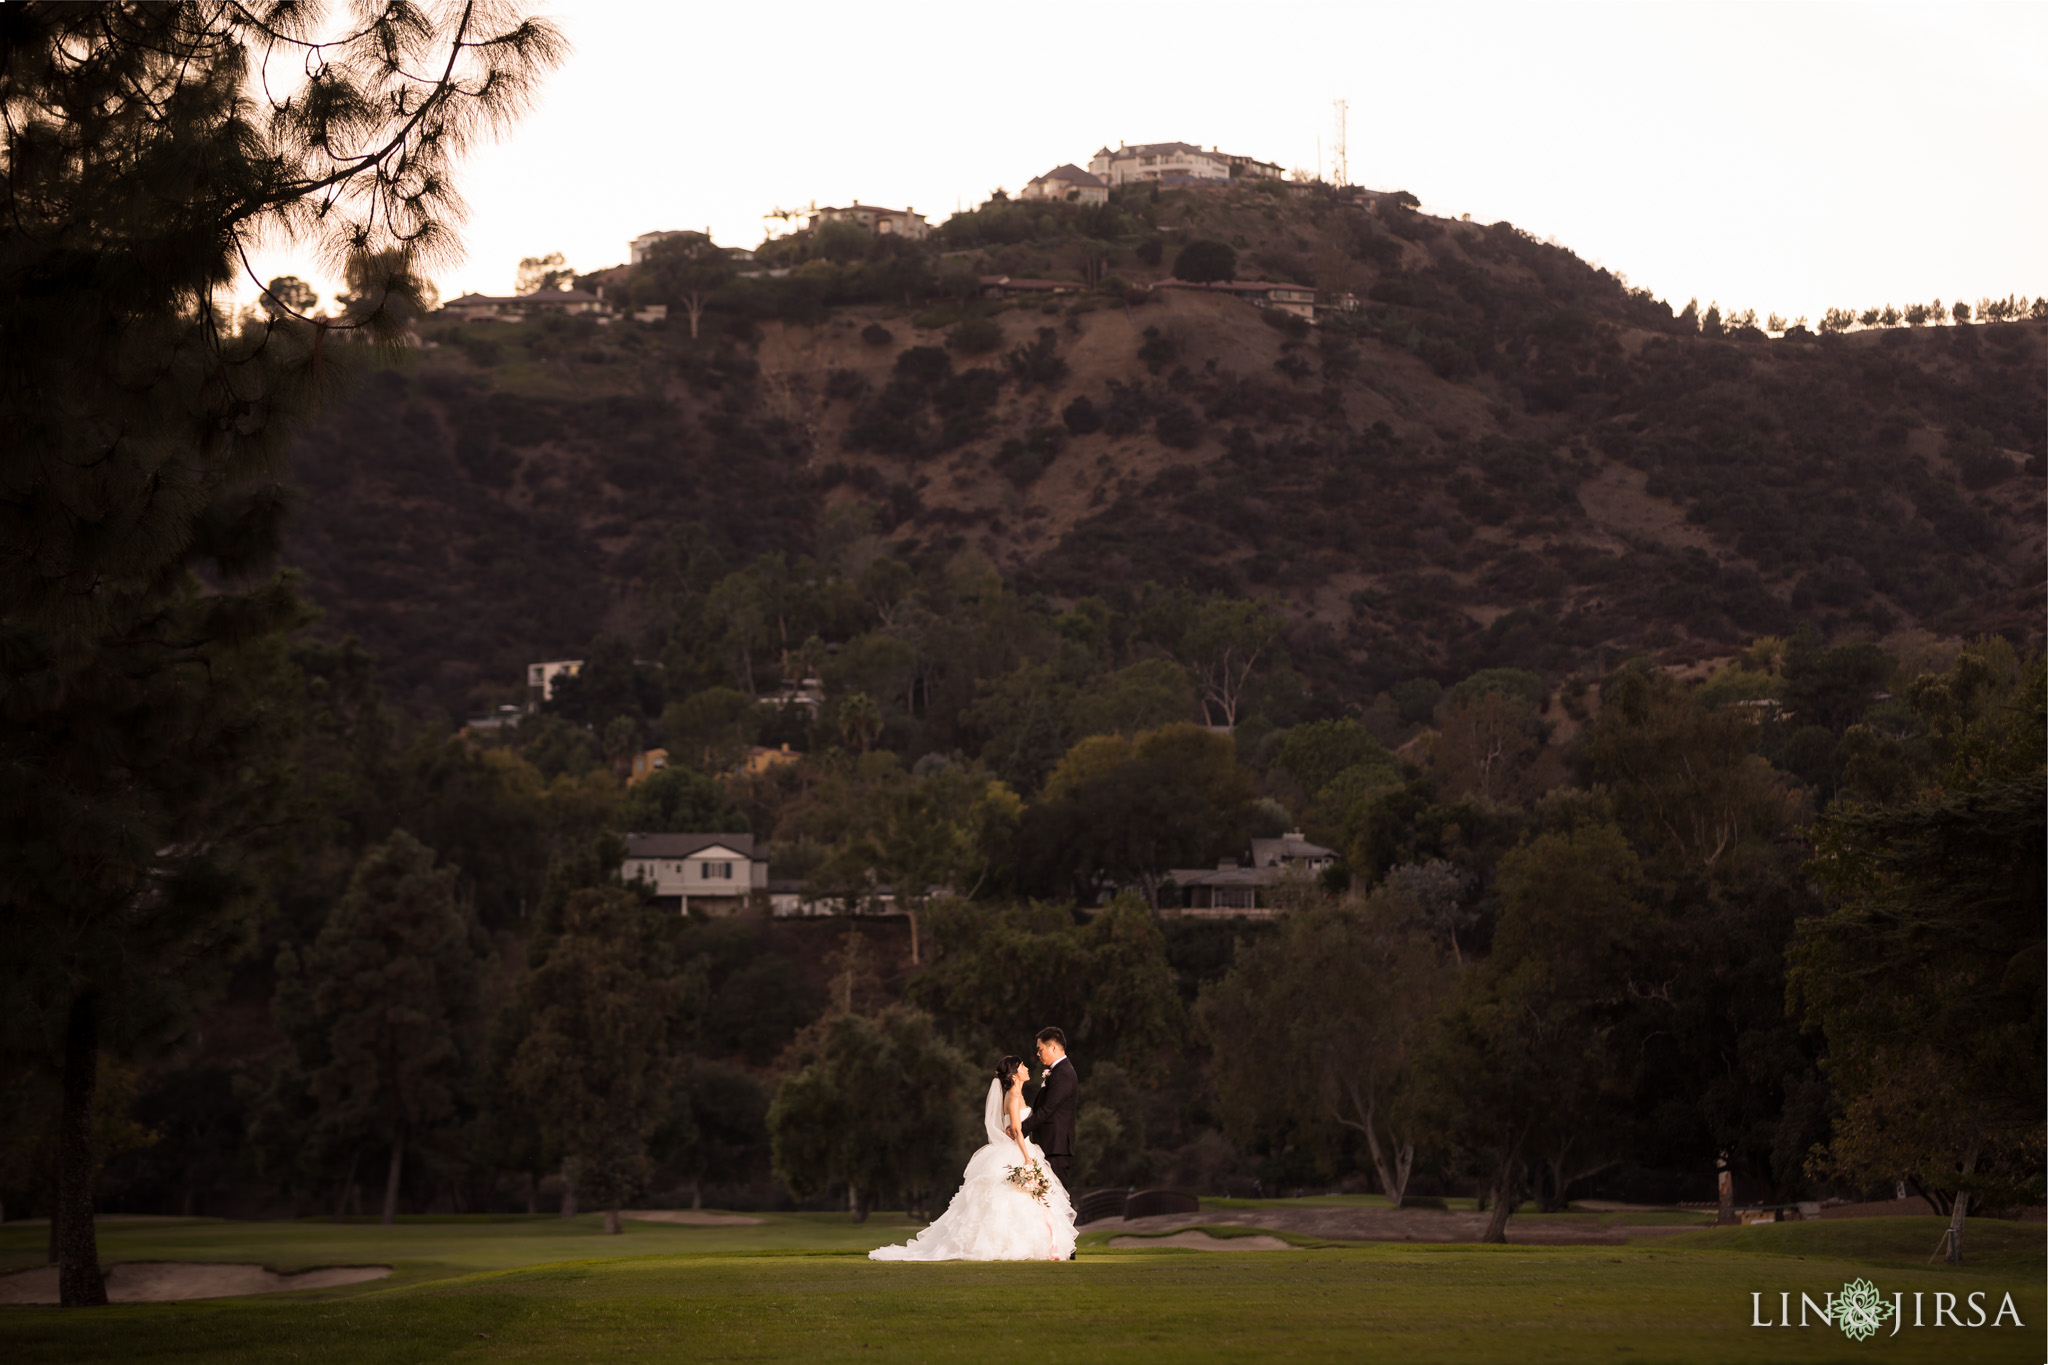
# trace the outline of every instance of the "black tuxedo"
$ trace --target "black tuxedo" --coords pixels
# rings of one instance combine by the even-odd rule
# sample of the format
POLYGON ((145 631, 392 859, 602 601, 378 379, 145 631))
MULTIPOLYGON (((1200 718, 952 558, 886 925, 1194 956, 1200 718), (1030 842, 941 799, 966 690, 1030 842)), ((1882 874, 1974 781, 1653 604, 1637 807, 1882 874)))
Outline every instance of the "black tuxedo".
POLYGON ((1053 1172, 1072 1193, 1068 1173, 1073 1157, 1078 1101, 1078 1082, 1071 1058, 1063 1058, 1045 1073, 1031 1112, 1022 1125, 1023 1136, 1039 1143, 1053 1172))

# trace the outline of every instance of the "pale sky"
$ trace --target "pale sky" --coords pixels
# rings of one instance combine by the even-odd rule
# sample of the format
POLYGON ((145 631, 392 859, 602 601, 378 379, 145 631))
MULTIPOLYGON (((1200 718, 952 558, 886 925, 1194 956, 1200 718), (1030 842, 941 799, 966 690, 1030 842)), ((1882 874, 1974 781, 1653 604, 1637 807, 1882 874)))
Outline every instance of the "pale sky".
MULTIPOLYGON (((852 202, 914 207, 934 220, 1117 141, 1191 141, 1315 171, 1333 174, 1334 99, 1348 99, 1350 182, 1413 191, 1431 212, 1513 222, 1668 299, 1817 317, 1824 309, 2048 291, 2048 5, 1582 4, 1453 5, 1117 3, 704 6, 619 0, 542 0, 576 48, 505 143, 472 155, 458 181, 470 205, 464 262, 437 274, 441 294, 510 292, 518 258, 560 249, 580 271, 625 261, 629 238, 652 229, 709 227, 721 244, 755 246, 770 208, 852 202)), ((270 254, 263 269, 313 276, 311 262, 270 254)))

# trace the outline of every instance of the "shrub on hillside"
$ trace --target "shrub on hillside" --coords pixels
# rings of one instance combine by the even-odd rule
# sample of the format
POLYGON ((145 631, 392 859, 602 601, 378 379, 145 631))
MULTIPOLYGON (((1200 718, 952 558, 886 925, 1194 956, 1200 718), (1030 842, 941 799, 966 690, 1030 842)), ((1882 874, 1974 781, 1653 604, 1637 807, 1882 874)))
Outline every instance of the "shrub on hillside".
POLYGON ((869 382, 856 372, 841 368, 836 368, 828 373, 824 387, 824 394, 829 399, 844 401, 857 401, 866 396, 870 388, 869 382))
POLYGON ((1151 374, 1158 375, 1164 366, 1174 363, 1180 355, 1179 345, 1173 340, 1162 335, 1156 326, 1148 326, 1143 333, 1143 340, 1137 352, 1138 359, 1145 363, 1151 374))
POLYGON ((1103 419, 1093 403, 1085 394, 1074 399, 1062 412, 1062 420, 1069 431, 1076 435, 1090 434, 1101 429, 1103 425, 1103 419))
POLYGON ((948 334, 946 343, 949 348, 970 355, 987 353, 999 347, 1003 341, 1003 333, 999 324, 990 318, 974 317, 963 321, 948 334))
POLYGON ((1227 243, 1203 238, 1190 243, 1177 254, 1173 268, 1175 278, 1193 283, 1227 282, 1235 278, 1237 259, 1235 250, 1227 243))
POLYGON ((1057 335, 1051 327, 1040 327, 1033 342, 1012 350, 1006 357, 1007 368, 1023 389, 1035 384, 1052 388, 1069 374, 1068 362, 1057 353, 1057 335))

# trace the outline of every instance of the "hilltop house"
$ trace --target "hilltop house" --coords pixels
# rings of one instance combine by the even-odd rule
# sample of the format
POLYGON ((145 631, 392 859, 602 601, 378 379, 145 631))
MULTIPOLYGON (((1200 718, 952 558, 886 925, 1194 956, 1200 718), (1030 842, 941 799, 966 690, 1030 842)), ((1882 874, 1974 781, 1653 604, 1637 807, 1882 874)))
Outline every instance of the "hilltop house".
POLYGON ((1099 176, 1070 164, 1063 164, 1027 183, 1019 197, 1028 200, 1054 200, 1079 203, 1106 203, 1110 185, 1099 176))
POLYGON ((845 207, 820 207, 810 213, 808 225, 813 231, 826 222, 843 221, 855 222, 877 236, 897 236, 912 240, 923 240, 930 232, 925 217, 908 208, 897 210, 864 205, 856 203, 845 207))
POLYGON ((1155 181, 1182 183, 1189 181, 1247 179, 1283 179, 1283 167, 1247 156, 1222 153, 1215 147, 1206 150, 1183 141, 1129 146, 1121 144, 1115 152, 1104 146, 1091 158, 1089 171, 1112 187, 1134 182, 1155 181))
POLYGON ((1218 282, 1205 284, 1169 279, 1159 283, 1156 288, 1186 289, 1230 294, 1256 307, 1263 307, 1290 313, 1314 322, 1317 296, 1314 287, 1260 280, 1218 282))
POLYGON ((685 236, 692 235, 688 230, 661 230, 645 233, 631 240, 629 247, 630 264, 636 265, 644 263, 652 249, 663 241, 685 236))
MULTIPOLYGON (((645 233, 629 242, 630 265, 639 265, 646 261, 655 247, 668 240, 686 237, 699 237, 708 242, 712 241, 709 227, 700 232, 693 230, 662 230, 645 233)), ((757 254, 749 249, 737 247, 717 248, 724 257, 738 263, 749 263, 755 260, 757 254)))
POLYGON ((738 913, 755 892, 767 892, 767 860, 755 856, 752 834, 654 834, 630 833, 626 836, 627 856, 621 869, 622 880, 643 882, 653 889, 657 905, 686 914, 694 910, 715 916, 738 913))
POLYGON ((1270 894, 1288 879, 1312 879, 1335 862, 1335 851, 1307 841, 1300 831, 1289 831, 1281 837, 1251 840, 1251 859, 1243 865, 1235 858, 1222 859, 1214 869, 1172 869, 1161 907, 1162 914, 1191 917, 1268 916, 1277 913, 1270 894))
POLYGON ((600 294, 580 289, 539 290, 527 295, 489 296, 473 293, 461 296, 444 304, 439 312, 459 322, 497 321, 521 322, 530 316, 547 313, 590 314, 607 321, 613 309, 600 294))

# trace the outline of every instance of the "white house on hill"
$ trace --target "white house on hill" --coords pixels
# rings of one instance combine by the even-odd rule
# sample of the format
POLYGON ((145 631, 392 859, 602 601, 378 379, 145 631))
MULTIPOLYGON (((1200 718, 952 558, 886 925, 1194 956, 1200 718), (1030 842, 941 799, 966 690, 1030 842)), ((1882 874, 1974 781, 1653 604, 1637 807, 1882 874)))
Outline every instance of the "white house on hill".
POLYGON ((767 891, 768 861, 756 856, 752 834, 656 834, 630 833, 625 836, 628 852, 620 873, 626 882, 641 881, 652 887, 657 904, 686 914, 694 909, 710 915, 729 915, 742 910, 753 893, 767 891))
POLYGON ((1104 146, 1090 160, 1089 171, 1112 187, 1134 182, 1154 181, 1258 179, 1281 179, 1285 173, 1281 166, 1244 155, 1222 153, 1216 148, 1205 149, 1181 141, 1155 144, 1123 145, 1113 151, 1104 146))
POLYGON ((1028 182, 1020 194, 1021 199, 1066 201, 1086 204, 1107 202, 1109 186, 1100 176, 1070 164, 1064 164, 1028 182))
POLYGON ((929 227, 924 216, 908 208, 897 210, 856 203, 842 207, 819 207, 810 212, 808 226, 814 230, 827 222, 848 221, 856 223, 876 236, 895 236, 913 240, 922 240, 928 235, 929 227))

